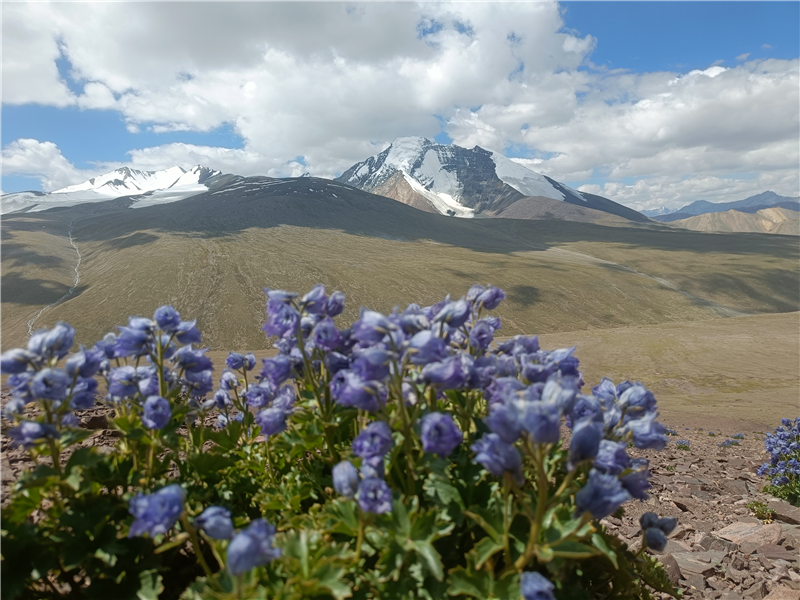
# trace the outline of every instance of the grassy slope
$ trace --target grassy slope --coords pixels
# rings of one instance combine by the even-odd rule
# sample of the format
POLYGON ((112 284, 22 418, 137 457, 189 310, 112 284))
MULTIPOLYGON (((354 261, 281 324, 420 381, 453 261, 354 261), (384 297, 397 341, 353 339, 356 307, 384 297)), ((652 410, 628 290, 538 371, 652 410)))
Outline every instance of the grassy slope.
POLYGON ((542 335, 540 344, 547 349, 577 345, 576 356, 581 359, 581 367, 588 386, 596 385, 604 375, 618 383, 625 378, 642 381, 656 396, 664 421, 672 425, 700 426, 717 432, 719 428, 737 428, 743 431, 772 431, 779 423, 781 418, 797 416, 800 405, 800 393, 797 383, 800 378, 800 312, 714 320, 697 323, 675 323, 542 335))
POLYGON ((75 220, 75 238, 83 256, 80 286, 69 300, 45 311, 35 325, 42 328, 63 319, 78 327, 80 342, 90 344, 132 314, 150 315, 159 304, 172 303, 188 318, 197 318, 208 345, 215 349, 267 347, 259 328, 264 318, 263 286, 303 291, 318 281, 349 295, 344 319, 355 319, 360 304, 387 312, 396 304, 435 302, 449 292, 459 297, 474 281, 502 286, 510 296, 500 314, 506 324, 503 333, 566 331, 713 319, 725 314, 797 311, 798 305, 797 243, 783 236, 706 234, 673 230, 663 226, 617 227, 553 221, 459 220, 426 213, 361 192, 342 198, 343 190, 310 179, 264 196, 236 197, 223 194, 150 209, 129 210, 88 207, 3 218, 2 349, 22 344, 27 332, 26 324, 41 308, 61 296, 72 284, 75 255, 66 238, 68 223, 75 220), (339 198, 324 195, 336 188, 339 198))

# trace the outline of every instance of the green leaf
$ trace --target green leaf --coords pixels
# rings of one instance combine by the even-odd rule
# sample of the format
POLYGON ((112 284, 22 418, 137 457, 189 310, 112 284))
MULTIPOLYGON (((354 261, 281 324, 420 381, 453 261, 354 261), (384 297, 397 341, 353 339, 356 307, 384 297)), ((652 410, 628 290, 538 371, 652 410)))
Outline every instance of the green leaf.
POLYGON ((601 552, 600 550, 579 542, 569 540, 552 547, 553 555, 573 559, 581 559, 588 558, 595 556, 601 552))
POLYGON ((414 541, 414 548, 419 555, 424 559, 425 563, 435 578, 439 581, 443 581, 443 567, 440 555, 430 543, 425 541, 414 541))
POLYGON ((353 596, 349 584, 342 580, 346 569, 328 564, 318 567, 314 575, 318 580, 317 587, 325 589, 337 600, 341 600, 353 596))
POLYGON ((598 533, 592 535, 592 542, 593 546, 608 558, 617 570, 619 567, 616 553, 610 548, 603 536, 598 533))
POLYGON ((521 594, 519 577, 517 573, 510 573, 500 580, 494 582, 494 593, 499 600, 519 600, 521 594))
POLYGON ((164 589, 162 582, 162 576, 155 570, 149 570, 139 573, 140 587, 137 593, 137 598, 141 600, 158 600, 158 596, 164 589))
POLYGON ((454 596, 465 595, 481 599, 489 597, 485 592, 486 586, 483 580, 490 576, 485 573, 470 573, 463 567, 459 567, 449 573, 449 580, 451 584, 447 591, 448 594, 454 596))
POLYGON ((429 497, 437 500, 441 505, 446 507, 451 503, 455 503, 464 511, 465 505, 458 489, 448 480, 432 473, 425 481, 423 488, 429 497))
POLYGON ((476 558, 476 568, 480 569, 487 560, 496 553, 504 549, 504 545, 496 541, 490 537, 485 537, 478 542, 475 546, 476 558))

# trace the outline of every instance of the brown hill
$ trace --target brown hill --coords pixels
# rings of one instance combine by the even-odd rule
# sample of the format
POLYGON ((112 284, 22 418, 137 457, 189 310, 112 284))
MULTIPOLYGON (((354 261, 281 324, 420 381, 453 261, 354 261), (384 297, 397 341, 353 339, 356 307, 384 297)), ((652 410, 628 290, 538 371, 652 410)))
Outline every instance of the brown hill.
POLYGON ((788 235, 800 235, 800 213, 795 211, 780 207, 772 207, 759 210, 753 214, 732 210, 721 212, 708 213, 674 221, 669 224, 696 231, 713 232, 742 232, 765 233, 788 235))

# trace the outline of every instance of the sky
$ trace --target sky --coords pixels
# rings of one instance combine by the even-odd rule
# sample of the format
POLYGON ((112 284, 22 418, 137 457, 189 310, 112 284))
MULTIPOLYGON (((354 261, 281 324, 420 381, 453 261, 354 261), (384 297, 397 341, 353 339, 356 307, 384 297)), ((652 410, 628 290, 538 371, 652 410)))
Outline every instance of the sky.
POLYGON ((470 148, 476 145, 503 153, 525 166, 581 190, 599 194, 636 209, 677 208, 696 200, 733 201, 768 190, 790 196, 800 196, 800 2, 559 2, 346 3, 210 2, 2 3, 2 104, 0 111, 3 193, 24 190, 53 191, 123 166, 146 170, 200 165, 242 175, 333 177, 388 146, 395 137, 421 136, 470 148))

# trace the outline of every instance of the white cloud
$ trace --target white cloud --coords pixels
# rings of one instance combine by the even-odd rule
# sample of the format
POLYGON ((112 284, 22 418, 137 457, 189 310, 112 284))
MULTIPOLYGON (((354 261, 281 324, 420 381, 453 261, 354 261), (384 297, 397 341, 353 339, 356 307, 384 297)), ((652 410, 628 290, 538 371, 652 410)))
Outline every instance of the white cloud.
MULTIPOLYGON (((518 161, 562 181, 611 179, 602 189, 616 201, 648 203, 647 194, 673 202, 704 189, 699 182, 725 186, 735 174, 759 173, 751 185, 774 181, 781 194, 798 187, 799 60, 757 60, 744 63, 750 54, 739 55, 737 67, 712 66, 687 73, 635 73, 591 68, 589 61, 597 39, 561 32, 563 21, 557 3, 247 3, 37 3, 5 5, 3 21, 3 102, 45 104, 120 111, 129 131, 209 131, 227 122, 246 142, 240 151, 176 143, 132 151, 130 165, 151 170, 200 163, 229 172, 281 176, 307 170, 318 176, 332 176, 381 149, 396 136, 438 134, 442 122, 455 143, 469 147, 477 144, 501 151, 510 146, 529 149, 531 158, 518 161), (74 95, 60 78, 54 61, 62 54, 70 60, 73 77, 84 85, 82 94, 74 95), (643 181, 637 190, 618 182, 643 181)), ((9 146, 17 169, 32 169, 49 181, 86 175, 59 154, 50 174, 34 152, 9 146)))
POLYGON ((737 56, 736 59, 738 61, 745 61, 750 55, 750 53, 744 53, 742 54, 737 56))
POLYGON ((18 139, 7 145, 2 151, 3 175, 19 175, 36 177, 40 179, 44 191, 51 191, 78 182, 88 179, 97 173, 88 174, 79 170, 63 156, 61 152, 53 142, 42 142, 32 139, 18 139))

